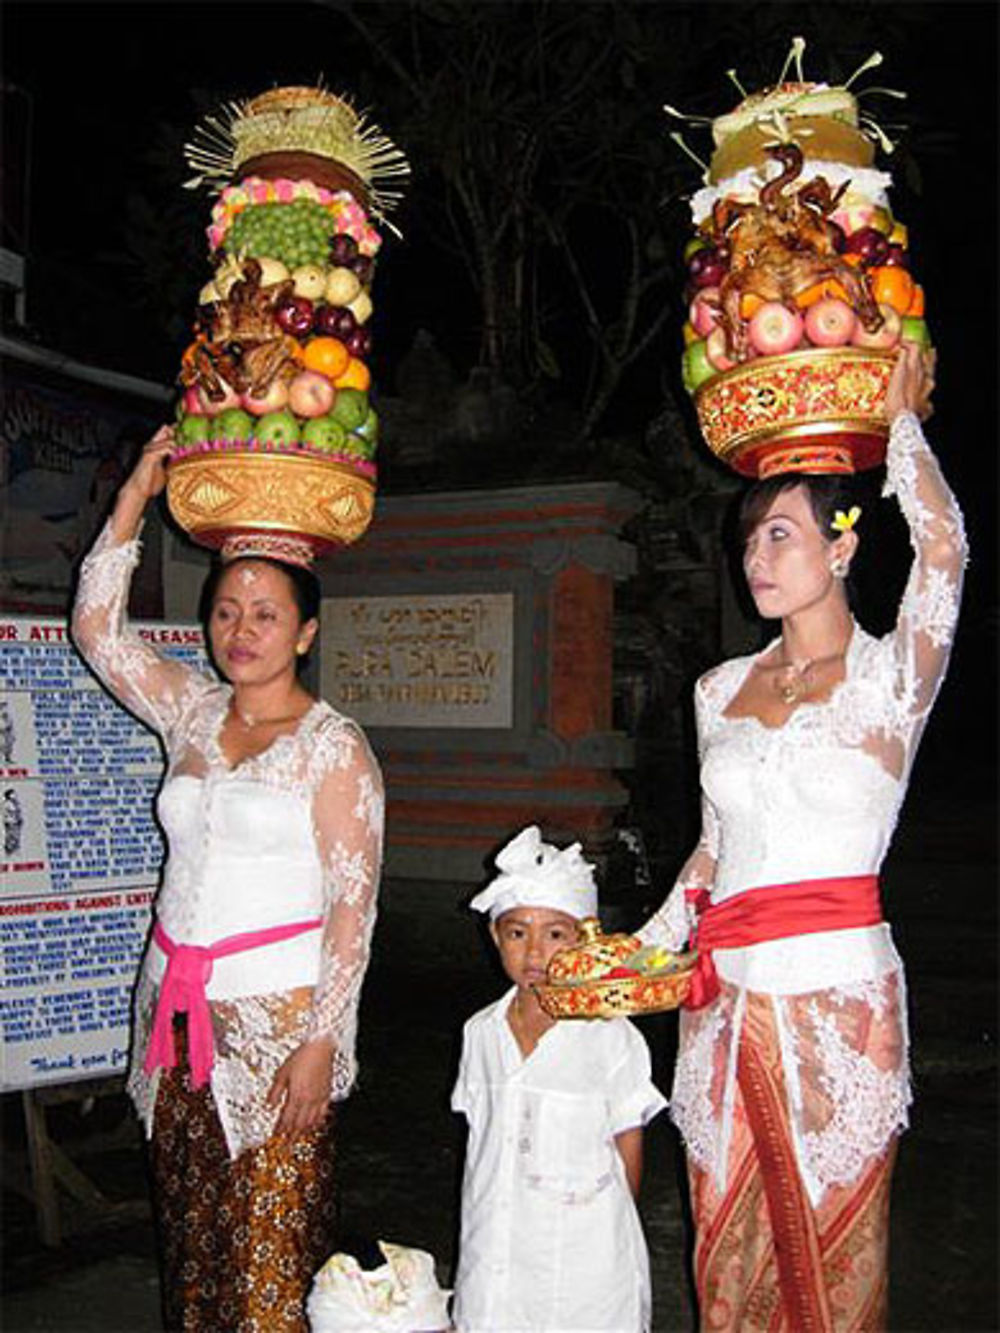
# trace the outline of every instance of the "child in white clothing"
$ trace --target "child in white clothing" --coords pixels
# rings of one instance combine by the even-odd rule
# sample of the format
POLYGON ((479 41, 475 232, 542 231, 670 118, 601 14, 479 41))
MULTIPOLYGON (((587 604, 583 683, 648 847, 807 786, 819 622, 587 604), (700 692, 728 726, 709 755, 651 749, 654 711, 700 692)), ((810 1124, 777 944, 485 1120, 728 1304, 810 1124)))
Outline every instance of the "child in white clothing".
POLYGON ((537 827, 524 830, 496 858, 501 873, 470 905, 491 916, 491 931, 512 989, 465 1023, 461 1065, 451 1104, 469 1120, 469 1137, 462 1191, 462 1223, 452 1322, 461 1333, 646 1333, 651 1323, 648 1257, 635 1202, 641 1176, 643 1128, 667 1103, 651 1082, 649 1052, 637 1029, 625 1019, 556 1022, 543 1012, 532 987, 543 981, 550 956, 575 942, 577 919, 597 913, 592 869, 582 858, 578 844, 561 851, 542 842, 537 827))

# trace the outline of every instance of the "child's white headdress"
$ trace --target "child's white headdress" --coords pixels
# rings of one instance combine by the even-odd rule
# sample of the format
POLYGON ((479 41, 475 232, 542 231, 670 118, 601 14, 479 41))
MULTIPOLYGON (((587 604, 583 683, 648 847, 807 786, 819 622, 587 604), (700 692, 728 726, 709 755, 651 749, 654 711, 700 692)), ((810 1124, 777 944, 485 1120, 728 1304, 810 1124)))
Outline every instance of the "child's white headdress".
POLYGON ((515 906, 543 907, 564 912, 578 918, 597 915, 597 890, 593 875, 593 867, 582 857, 580 843, 575 843, 562 850, 543 842, 537 826, 530 826, 522 831, 497 854, 495 861, 501 873, 469 903, 472 909, 489 913, 491 921, 515 906))

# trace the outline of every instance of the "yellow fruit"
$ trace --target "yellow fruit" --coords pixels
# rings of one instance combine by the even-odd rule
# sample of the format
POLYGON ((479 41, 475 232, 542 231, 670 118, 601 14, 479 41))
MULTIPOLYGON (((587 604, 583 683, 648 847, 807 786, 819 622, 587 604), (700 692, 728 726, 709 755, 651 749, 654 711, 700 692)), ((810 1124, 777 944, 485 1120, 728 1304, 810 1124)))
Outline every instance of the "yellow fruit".
POLYGON ((329 304, 337 306, 349 306, 361 292, 361 283, 357 276, 352 270, 345 267, 335 267, 329 271, 326 284, 325 299, 329 304))
POLYGON ((370 387, 370 373, 366 365, 356 358, 351 357, 344 371, 333 379, 336 389, 353 388, 365 391, 370 387))

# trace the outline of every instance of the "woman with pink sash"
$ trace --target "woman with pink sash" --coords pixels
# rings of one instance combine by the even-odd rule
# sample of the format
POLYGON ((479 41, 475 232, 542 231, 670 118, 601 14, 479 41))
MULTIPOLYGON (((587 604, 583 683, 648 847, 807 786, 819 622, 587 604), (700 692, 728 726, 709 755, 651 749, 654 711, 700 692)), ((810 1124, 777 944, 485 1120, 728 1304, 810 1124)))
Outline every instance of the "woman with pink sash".
POLYGON ((880 906, 878 875, 903 800, 916 749, 947 664, 958 613, 966 549, 961 514, 922 432, 932 381, 916 347, 904 344, 889 389, 890 432, 884 495, 895 495, 909 528, 914 558, 894 629, 883 638, 870 637, 852 617, 844 583, 865 519, 838 477, 786 473, 755 484, 743 501, 744 571, 759 614, 780 621, 782 634, 760 653, 725 662, 700 679, 695 690, 703 805, 702 835, 665 903, 640 932, 645 941, 700 950, 689 1006, 682 1014, 671 1113, 685 1141, 696 1235, 694 1262, 701 1328, 746 1333, 852 1333, 886 1327, 889 1190, 897 1136, 906 1127, 910 1094, 904 973, 880 906))
POLYGON ((217 567, 206 586, 205 609, 211 654, 224 683, 161 656, 128 625, 126 611, 144 507, 163 488, 173 431, 163 427, 146 447, 81 571, 73 618, 73 640, 107 690, 161 738, 168 762, 156 809, 170 848, 155 906, 154 926, 137 984, 129 1088, 150 1139, 154 1193, 163 1257, 165 1326, 202 1333, 306 1333, 304 1302, 312 1276, 332 1248, 333 1103, 349 1094, 354 1078, 357 1011, 375 914, 384 817, 380 771, 358 726, 306 692, 296 671, 318 630, 319 588, 313 574, 260 553, 217 567))

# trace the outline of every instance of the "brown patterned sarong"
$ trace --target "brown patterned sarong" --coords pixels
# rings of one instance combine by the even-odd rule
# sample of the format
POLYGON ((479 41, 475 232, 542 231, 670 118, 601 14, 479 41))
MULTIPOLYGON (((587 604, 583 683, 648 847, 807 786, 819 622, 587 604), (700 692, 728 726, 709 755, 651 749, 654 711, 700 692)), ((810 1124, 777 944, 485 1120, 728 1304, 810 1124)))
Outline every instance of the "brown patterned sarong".
POLYGON ((193 1089, 189 1069, 178 1042, 178 1068, 163 1072, 158 1093, 150 1153, 162 1259, 162 1288, 165 1328, 180 1333, 308 1333, 304 1307, 313 1275, 332 1251, 334 1209, 332 1113, 320 1131, 294 1137, 278 1135, 231 1161, 210 1089, 193 1089))
POLYGON ((790 1129, 778 1037, 768 997, 749 994, 741 1037, 737 1089, 725 1195, 719 1195, 714 1180, 692 1163, 689 1170, 696 1235, 695 1274, 702 1333, 878 1333, 887 1326, 889 1192, 897 1142, 868 1162, 853 1185, 828 1187, 814 1208, 799 1177, 790 1129))

